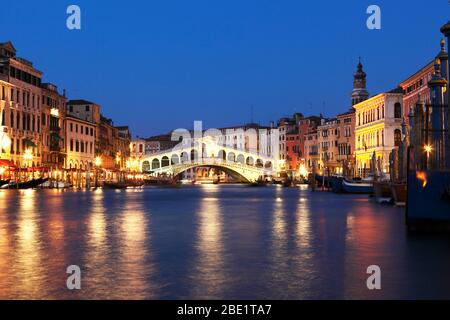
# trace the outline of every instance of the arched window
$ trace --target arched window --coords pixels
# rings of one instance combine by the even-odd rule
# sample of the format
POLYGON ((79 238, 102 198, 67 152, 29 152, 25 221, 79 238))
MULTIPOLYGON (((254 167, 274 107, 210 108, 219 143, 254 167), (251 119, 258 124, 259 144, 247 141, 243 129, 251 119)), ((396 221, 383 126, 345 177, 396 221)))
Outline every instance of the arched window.
POLYGON ((397 102, 396 104, 395 102, 394 109, 394 117, 397 118, 402 118, 402 111, 401 104, 397 102))

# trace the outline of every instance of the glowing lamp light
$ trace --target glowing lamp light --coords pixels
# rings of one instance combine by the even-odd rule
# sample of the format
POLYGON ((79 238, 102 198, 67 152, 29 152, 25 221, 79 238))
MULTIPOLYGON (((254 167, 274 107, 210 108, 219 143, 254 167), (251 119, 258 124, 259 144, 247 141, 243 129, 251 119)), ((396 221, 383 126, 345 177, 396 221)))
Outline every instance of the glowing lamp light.
POLYGON ((55 117, 59 117, 59 110, 56 108, 52 108, 50 112, 51 115, 55 117))
POLYGON ((0 167, 0 175, 3 175, 5 172, 5 168, 4 167, 0 167))
POLYGON ((95 166, 100 167, 102 163, 101 157, 99 156, 95 158, 95 166))
POLYGON ((11 140, 7 135, 3 135, 1 141, 1 147, 4 149, 8 149, 11 145, 11 140))
POLYGON ((29 148, 25 150, 23 157, 26 160, 32 160, 33 158, 33 154, 31 149, 29 148))
POLYGON ((299 168, 299 174, 304 177, 308 176, 308 170, 306 168, 304 164, 301 164, 299 168))
POLYGON ((427 154, 431 153, 432 151, 432 146, 430 145, 425 145, 424 148, 425 152, 427 152, 427 154))

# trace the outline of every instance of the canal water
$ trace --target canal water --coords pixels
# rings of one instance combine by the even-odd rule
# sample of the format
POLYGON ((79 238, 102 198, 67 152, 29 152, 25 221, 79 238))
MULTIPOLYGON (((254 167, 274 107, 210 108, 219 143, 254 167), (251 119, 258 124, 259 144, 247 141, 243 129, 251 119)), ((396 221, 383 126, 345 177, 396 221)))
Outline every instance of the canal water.
POLYGON ((340 195, 324 192, 312 192, 304 188, 252 187, 237 185, 205 185, 174 188, 151 187, 132 190, 63 191, 49 190, 0 190, 0 299, 30 298, 39 299, 105 298, 112 299, 381 299, 450 298, 450 237, 445 235, 410 235, 406 232, 402 209, 377 204, 366 196, 340 195), (81 269, 81 290, 69 291, 66 286, 66 267, 77 264, 81 269), (381 290, 367 290, 367 268, 370 264, 381 267, 381 290))

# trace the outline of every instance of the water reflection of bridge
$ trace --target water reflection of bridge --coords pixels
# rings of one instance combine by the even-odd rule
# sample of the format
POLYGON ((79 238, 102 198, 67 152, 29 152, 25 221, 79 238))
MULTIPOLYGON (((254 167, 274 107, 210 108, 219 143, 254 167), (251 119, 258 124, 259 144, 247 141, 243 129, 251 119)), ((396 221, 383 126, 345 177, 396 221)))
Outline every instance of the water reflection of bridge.
POLYGON ((156 175, 161 174, 166 174, 176 176, 187 170, 199 167, 206 167, 217 168, 237 179, 244 182, 256 182, 258 178, 273 175, 276 161, 273 157, 266 156, 256 153, 249 152, 226 147, 220 147, 216 146, 213 148, 202 148, 201 152, 196 148, 184 148, 180 147, 148 156, 141 160, 141 169, 144 173, 148 173, 156 175))

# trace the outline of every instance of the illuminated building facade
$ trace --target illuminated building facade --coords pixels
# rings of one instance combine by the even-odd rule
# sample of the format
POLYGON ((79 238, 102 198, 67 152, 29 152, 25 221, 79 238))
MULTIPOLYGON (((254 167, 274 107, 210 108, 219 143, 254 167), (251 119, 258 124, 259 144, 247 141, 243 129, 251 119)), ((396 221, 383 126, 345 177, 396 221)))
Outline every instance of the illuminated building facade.
POLYGON ((306 169, 311 173, 314 165, 317 170, 320 170, 319 158, 319 152, 318 137, 317 128, 313 128, 313 129, 304 135, 304 147, 305 163, 306 169))
POLYGON ((396 148, 402 139, 403 94, 395 91, 379 94, 355 105, 355 155, 358 174, 364 176, 368 174, 370 170, 370 162, 375 151, 376 159, 379 169, 386 173, 389 172, 389 155, 392 150, 396 148))
POLYGON ((66 118, 66 149, 67 151, 66 168, 72 170, 72 169, 85 171, 93 167, 95 156, 95 147, 97 132, 97 127, 94 123, 80 119, 69 114, 66 118))
POLYGON ((325 120, 322 125, 317 128, 319 160, 320 166, 324 168, 326 174, 340 174, 342 169, 338 160, 338 140, 340 136, 339 130, 338 119, 336 118, 325 120))
POLYGON ((402 89, 404 93, 403 100, 403 116, 405 119, 405 123, 409 126, 409 115, 414 107, 419 101, 425 104, 430 103, 430 90, 428 86, 428 82, 430 81, 434 71, 434 59, 424 67, 419 70, 399 84, 402 89))
POLYGON ((66 135, 65 128, 66 106, 66 98, 58 93, 58 89, 54 84, 46 83, 42 85, 42 97, 41 101, 42 109, 41 121, 42 137, 42 166, 47 168, 59 170, 64 167, 66 159, 66 135))
POLYGON ((43 96, 41 84, 42 72, 34 68, 32 62, 16 56, 16 50, 11 42, 0 43, 0 83, 1 141, 2 144, 1 157, 5 163, 7 160, 10 166, 21 167, 31 167, 36 168, 41 166, 42 162, 42 145, 40 142, 42 138, 41 119, 43 108, 41 101, 43 96))
POLYGON ((351 110, 345 113, 339 114, 337 117, 338 132, 337 139, 338 144, 337 149, 337 160, 339 164, 340 171, 343 171, 345 167, 349 171, 345 172, 341 172, 346 176, 354 174, 355 162, 354 152, 355 150, 355 139, 354 135, 355 131, 355 110, 352 108, 351 110))

